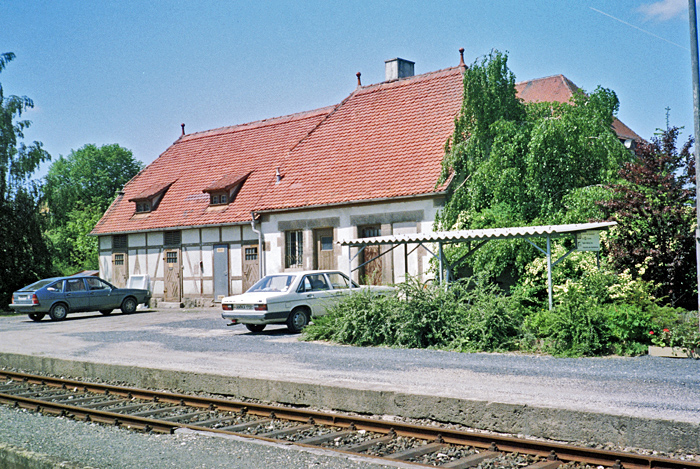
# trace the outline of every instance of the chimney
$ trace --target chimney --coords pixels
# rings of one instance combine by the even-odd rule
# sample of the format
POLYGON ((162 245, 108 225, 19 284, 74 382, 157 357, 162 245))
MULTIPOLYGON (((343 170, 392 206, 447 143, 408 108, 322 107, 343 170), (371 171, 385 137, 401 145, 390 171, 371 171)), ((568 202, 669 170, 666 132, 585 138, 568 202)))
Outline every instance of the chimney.
POLYGON ((385 81, 392 81, 407 77, 410 77, 414 75, 414 68, 415 62, 414 62, 399 58, 385 60, 385 81))

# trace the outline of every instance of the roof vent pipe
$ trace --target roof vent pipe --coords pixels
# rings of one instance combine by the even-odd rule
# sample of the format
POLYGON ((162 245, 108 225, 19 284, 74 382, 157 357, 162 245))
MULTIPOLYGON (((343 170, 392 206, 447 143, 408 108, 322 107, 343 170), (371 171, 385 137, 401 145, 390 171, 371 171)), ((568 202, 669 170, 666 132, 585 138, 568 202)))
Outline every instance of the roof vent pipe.
POLYGON ((276 183, 279 183, 281 181, 282 177, 279 166, 276 170, 276 183))
POLYGON ((396 58, 385 61, 385 81, 391 81, 407 77, 414 76, 414 68, 415 62, 399 58, 396 58))
POLYGON ((357 87, 361 87, 361 73, 359 72, 356 73, 357 81, 357 87))
POLYGON ((185 136, 185 124, 183 123, 181 124, 182 132, 182 136, 185 136))

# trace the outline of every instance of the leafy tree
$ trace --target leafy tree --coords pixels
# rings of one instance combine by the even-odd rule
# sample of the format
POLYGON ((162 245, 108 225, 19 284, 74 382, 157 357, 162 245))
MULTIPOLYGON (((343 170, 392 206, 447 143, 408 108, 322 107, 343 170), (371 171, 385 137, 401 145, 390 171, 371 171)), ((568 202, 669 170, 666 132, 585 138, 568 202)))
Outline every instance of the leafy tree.
POLYGON ((142 169, 143 165, 134 159, 131 151, 114 144, 98 147, 92 144, 88 144, 66 157, 62 156, 51 165, 48 172, 45 185, 46 201, 50 216, 50 225, 49 234, 56 252, 54 263, 56 269, 66 274, 71 274, 79 270, 98 268, 97 240, 88 235, 121 188, 142 169))
MULTIPOLYGON (((50 159, 49 154, 43 150, 41 143, 36 141, 28 145, 21 141, 24 137, 24 130, 30 126, 30 120, 20 120, 22 113, 34 106, 32 100, 25 96, 21 97, 12 95, 6 97, 0 84, 0 308, 9 303, 12 291, 49 274, 50 266, 46 241, 42 234, 43 228, 43 220, 38 208, 39 188, 28 179, 43 161, 50 159)), ((16 57, 13 53, 0 54, 0 72, 16 57)))
POLYGON ((658 287, 657 296, 664 296, 672 304, 695 310, 695 238, 696 218, 694 206, 695 182, 695 162, 690 150, 693 143, 692 137, 688 139, 679 152, 676 147, 679 131, 678 127, 669 127, 649 143, 643 143, 636 148, 636 159, 623 165, 619 173, 623 181, 610 186, 613 192, 613 199, 600 203, 610 217, 619 223, 609 235, 609 252, 611 260, 618 271, 629 270, 632 275, 655 283, 658 287))
MULTIPOLYGON (((455 130, 447 145, 443 164, 442 183, 451 177, 445 206, 436 222, 439 229, 472 229, 545 224, 586 222, 592 217, 602 218, 602 213, 590 196, 578 201, 572 195, 598 193, 595 187, 610 181, 620 164, 630 158, 629 153, 619 141, 611 126, 619 105, 614 91, 599 88, 589 96, 579 91, 569 103, 523 103, 516 97, 514 76, 507 66, 507 55, 492 51, 489 57, 474 63, 464 74, 464 104, 455 122, 455 130)), ((519 241, 488 243, 469 258, 458 262, 466 271, 487 269, 498 275, 514 267, 519 270, 536 255, 534 248, 519 241)), ((453 261, 460 258, 469 246, 454 248, 450 254, 453 261)))

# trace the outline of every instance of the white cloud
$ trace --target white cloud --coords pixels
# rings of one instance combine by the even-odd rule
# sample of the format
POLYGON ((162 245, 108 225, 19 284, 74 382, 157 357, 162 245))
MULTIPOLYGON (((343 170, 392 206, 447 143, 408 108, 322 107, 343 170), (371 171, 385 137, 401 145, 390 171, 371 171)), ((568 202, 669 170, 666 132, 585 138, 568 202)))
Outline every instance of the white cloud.
POLYGON ((657 2, 640 6, 637 10, 645 15, 647 20, 651 19, 655 19, 659 21, 666 21, 674 18, 680 15, 687 10, 688 3, 687 0, 662 0, 657 2))

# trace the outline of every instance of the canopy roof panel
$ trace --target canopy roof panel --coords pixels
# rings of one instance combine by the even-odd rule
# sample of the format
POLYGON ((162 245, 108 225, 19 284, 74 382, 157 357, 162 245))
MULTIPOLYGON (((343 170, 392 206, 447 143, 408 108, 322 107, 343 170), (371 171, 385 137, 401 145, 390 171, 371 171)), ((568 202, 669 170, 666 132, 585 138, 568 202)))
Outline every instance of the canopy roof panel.
POLYGON ((567 234, 593 230, 606 230, 610 227, 615 226, 617 222, 595 222, 593 223, 516 227, 485 229, 449 231, 392 235, 344 240, 337 242, 343 246, 361 246, 397 244, 428 243, 432 242, 453 243, 477 239, 485 240, 498 239, 527 238, 548 235, 556 237, 567 234))

